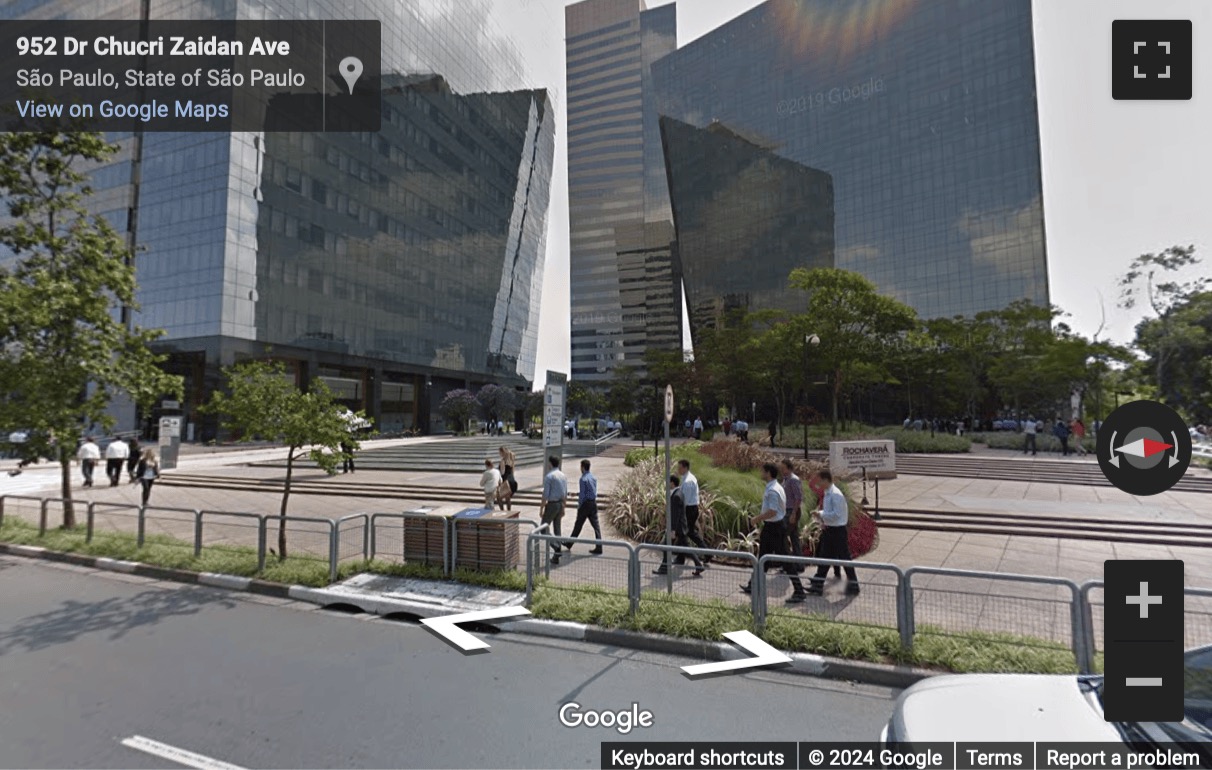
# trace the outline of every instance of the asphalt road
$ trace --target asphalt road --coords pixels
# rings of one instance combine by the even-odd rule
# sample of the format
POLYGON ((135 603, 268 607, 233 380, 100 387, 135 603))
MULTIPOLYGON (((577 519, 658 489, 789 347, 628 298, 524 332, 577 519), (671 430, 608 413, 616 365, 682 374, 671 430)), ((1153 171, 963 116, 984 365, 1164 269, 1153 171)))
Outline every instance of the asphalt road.
POLYGON ((873 740, 890 712, 895 691, 814 679, 773 671, 689 681, 678 668, 695 661, 614 648, 504 634, 491 636, 491 652, 466 657, 419 625, 342 615, 261 597, 0 556, 0 768, 143 768, 180 766, 121 744, 136 735, 244 768, 598 767, 603 740, 873 740), (561 726, 556 711, 571 700, 586 708, 620 710, 635 702, 654 714, 655 725, 620 736, 610 729, 561 726))

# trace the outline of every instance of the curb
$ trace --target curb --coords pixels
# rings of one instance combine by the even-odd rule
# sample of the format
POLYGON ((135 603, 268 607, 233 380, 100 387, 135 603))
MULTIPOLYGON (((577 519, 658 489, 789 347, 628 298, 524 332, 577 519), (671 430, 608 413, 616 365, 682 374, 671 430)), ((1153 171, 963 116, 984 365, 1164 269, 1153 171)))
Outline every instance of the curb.
MULTIPOLYGON (((217 573, 201 573, 114 559, 54 551, 39 547, 0 543, 0 553, 63 563, 166 581, 199 585, 293 600, 323 607, 338 604, 358 606, 362 611, 375 615, 404 614, 423 619, 450 613, 439 605, 351 594, 325 588, 280 584, 256 579, 217 573)), ((740 659, 747 656, 730 644, 594 626, 581 623, 527 617, 511 621, 499 631, 512 635, 525 635, 575 641, 716 661, 740 659)), ((789 653, 792 663, 780 669, 793 674, 899 688, 904 688, 938 673, 927 669, 840 659, 805 653, 789 653)))

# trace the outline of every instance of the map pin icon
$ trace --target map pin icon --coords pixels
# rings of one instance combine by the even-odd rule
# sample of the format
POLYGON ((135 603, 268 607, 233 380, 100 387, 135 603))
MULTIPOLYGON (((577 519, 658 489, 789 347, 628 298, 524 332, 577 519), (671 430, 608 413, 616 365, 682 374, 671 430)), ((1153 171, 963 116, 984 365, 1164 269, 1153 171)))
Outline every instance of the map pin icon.
POLYGON ((347 83, 350 93, 352 96, 355 83, 359 78, 363 71, 363 65, 359 58, 350 56, 341 60, 339 64, 339 70, 341 75, 347 83))

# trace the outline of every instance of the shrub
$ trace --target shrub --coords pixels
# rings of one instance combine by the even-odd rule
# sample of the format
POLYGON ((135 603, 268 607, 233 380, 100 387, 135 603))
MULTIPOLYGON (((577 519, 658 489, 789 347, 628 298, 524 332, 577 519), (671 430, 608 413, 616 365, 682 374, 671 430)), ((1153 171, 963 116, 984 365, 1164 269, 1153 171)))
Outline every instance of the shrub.
MULTIPOLYGON (((700 532, 709 547, 756 553, 759 533, 748 525, 750 518, 759 513, 764 486, 756 469, 781 458, 758 446, 744 444, 733 438, 718 437, 710 442, 688 442, 672 449, 673 460, 688 458, 700 483, 700 532)), ((660 543, 665 537, 664 458, 645 454, 616 484, 605 516, 620 534, 637 542, 660 543)), ((870 552, 878 542, 877 525, 856 502, 850 501, 850 542, 852 555, 858 557, 870 552)), ((803 510, 815 510, 819 495, 806 483, 824 463, 793 459, 794 471, 805 481, 803 510)), ((801 518, 801 536, 807 556, 812 554, 820 535, 818 522, 810 515, 801 518)))

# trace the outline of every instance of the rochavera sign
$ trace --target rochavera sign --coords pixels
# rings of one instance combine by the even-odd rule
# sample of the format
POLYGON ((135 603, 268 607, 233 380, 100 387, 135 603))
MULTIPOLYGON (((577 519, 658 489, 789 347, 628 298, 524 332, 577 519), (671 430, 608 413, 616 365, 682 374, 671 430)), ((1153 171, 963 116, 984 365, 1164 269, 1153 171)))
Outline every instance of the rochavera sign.
POLYGON ((840 441, 830 442, 829 462, 830 468, 835 474, 850 474, 861 476, 865 467, 867 479, 896 479, 896 454, 895 441, 883 439, 880 440, 840 441))

